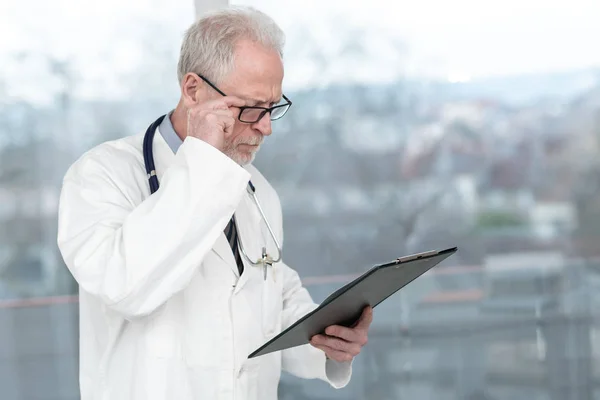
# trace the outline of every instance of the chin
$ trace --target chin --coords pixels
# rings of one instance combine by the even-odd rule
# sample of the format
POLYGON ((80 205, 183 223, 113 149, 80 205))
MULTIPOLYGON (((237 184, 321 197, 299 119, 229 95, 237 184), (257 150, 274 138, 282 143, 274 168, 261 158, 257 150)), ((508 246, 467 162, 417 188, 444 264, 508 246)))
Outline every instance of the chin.
POLYGON ((250 164, 254 161, 256 155, 256 151, 251 153, 237 153, 232 155, 231 157, 233 161, 242 166, 244 166, 250 164))

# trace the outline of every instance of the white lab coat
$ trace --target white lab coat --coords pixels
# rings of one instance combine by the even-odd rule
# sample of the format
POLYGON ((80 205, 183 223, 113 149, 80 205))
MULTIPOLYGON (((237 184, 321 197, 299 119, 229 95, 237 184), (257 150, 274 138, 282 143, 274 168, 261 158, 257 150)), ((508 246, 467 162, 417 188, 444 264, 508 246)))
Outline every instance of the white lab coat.
POLYGON ((198 400, 203 399, 276 400, 281 368, 303 378, 319 378, 340 389, 350 380, 352 363, 339 363, 327 359, 322 351, 306 345, 252 359, 246 358, 251 352, 316 306, 295 271, 282 262, 275 264, 264 282, 262 268, 246 265, 240 278, 232 252, 222 232, 235 210, 242 242, 252 257, 259 257, 261 247, 267 244, 270 254, 276 255, 274 245, 255 205, 245 189, 251 177, 262 206, 279 240, 283 240, 281 208, 276 192, 252 165, 242 168, 213 147, 196 138, 186 138, 175 155, 157 131, 152 146, 161 189, 151 197, 142 156, 142 134, 100 145, 83 155, 69 170, 64 178, 59 210, 58 244, 66 264, 80 286, 80 386, 82 400, 198 400))

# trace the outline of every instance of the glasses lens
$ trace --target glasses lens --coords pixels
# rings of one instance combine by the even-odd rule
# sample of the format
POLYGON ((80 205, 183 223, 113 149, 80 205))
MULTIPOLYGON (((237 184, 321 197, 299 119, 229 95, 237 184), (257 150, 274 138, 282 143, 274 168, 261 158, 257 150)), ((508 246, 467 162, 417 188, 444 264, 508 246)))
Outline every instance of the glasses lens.
POLYGON ((252 123, 254 123, 258 121, 262 116, 265 110, 260 108, 255 108, 249 107, 251 108, 245 108, 242 112, 239 118, 241 122, 252 123))
MULTIPOLYGON (((263 117, 266 112, 265 108, 258 108, 248 107, 243 110, 239 118, 241 122, 250 123, 255 123, 259 121, 263 117)), ((270 120, 276 120, 282 117, 288 110, 290 106, 287 104, 275 108, 271 111, 270 116, 270 120)))
POLYGON ((289 105, 283 105, 285 106, 278 107, 274 109, 273 110, 271 113, 271 120, 276 120, 284 116, 284 114, 288 111, 289 107, 289 105))

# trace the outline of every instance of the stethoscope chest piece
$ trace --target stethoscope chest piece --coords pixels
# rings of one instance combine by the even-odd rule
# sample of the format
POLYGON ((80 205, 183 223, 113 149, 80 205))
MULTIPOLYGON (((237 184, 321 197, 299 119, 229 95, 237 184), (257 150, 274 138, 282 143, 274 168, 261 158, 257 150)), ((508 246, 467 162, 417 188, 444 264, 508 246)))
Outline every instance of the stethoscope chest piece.
POLYGON ((272 267, 273 263, 273 261, 272 257, 268 255, 266 248, 267 247, 263 247, 262 250, 262 255, 260 261, 260 262, 263 266, 263 279, 266 280, 267 276, 267 267, 272 267))

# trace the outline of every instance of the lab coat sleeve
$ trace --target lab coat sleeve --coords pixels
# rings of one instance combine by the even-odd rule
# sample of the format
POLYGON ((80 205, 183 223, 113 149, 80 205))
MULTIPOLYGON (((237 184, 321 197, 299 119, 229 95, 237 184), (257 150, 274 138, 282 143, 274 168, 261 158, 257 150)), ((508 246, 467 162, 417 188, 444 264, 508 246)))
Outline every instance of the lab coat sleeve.
MULTIPOLYGON (((326 358, 323 351, 307 344, 282 351, 282 365, 283 369, 299 377, 307 379, 318 378, 327 382, 334 388, 343 388, 349 383, 352 373, 352 361, 346 362, 339 362, 326 358)), ((302 286, 301 281, 296 271, 282 263, 279 267, 283 271, 284 281, 284 287, 283 330, 288 327, 300 318, 317 307, 306 288, 302 286)))
POLYGON ((148 315, 188 285, 201 262, 225 227, 243 195, 250 176, 246 171, 218 150, 197 138, 186 138, 171 164, 162 177, 160 189, 136 206, 122 185, 148 185, 143 180, 118 178, 120 174, 132 174, 132 162, 140 160, 111 148, 105 151, 84 155, 67 173, 64 179, 59 208, 58 245, 66 264, 82 290, 100 299, 108 307, 129 319, 148 315))

